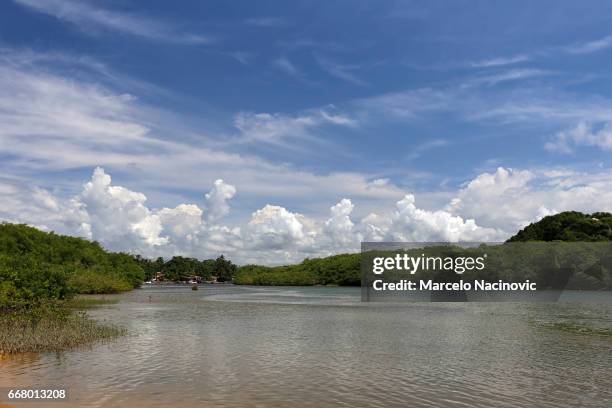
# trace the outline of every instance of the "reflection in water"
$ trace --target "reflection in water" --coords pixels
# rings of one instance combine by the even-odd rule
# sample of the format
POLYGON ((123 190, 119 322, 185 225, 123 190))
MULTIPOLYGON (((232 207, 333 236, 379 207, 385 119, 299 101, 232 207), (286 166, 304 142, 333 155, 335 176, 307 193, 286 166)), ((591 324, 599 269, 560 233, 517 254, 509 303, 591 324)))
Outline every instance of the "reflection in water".
POLYGON ((188 286, 152 287, 121 295, 121 302, 91 312, 95 317, 125 324, 131 334, 115 342, 67 353, 24 356, 0 361, 0 386, 64 385, 69 388, 69 406, 115 407, 210 406, 292 406, 321 407, 342 405, 360 407, 410 406, 414 407, 453 406, 492 407, 607 407, 612 406, 612 341, 611 337, 552 329, 547 325, 564 319, 585 318, 597 325, 611 325, 612 302, 607 294, 570 293, 558 304, 468 303, 362 304, 358 288, 279 288, 216 286, 202 286, 200 291, 191 291, 188 286))

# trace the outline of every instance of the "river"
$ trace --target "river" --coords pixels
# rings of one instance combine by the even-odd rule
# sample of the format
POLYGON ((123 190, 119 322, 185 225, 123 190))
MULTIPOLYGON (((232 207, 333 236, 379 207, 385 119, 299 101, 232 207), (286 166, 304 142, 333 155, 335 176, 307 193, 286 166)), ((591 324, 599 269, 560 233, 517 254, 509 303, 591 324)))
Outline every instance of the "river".
MULTIPOLYGON (((125 326, 130 334, 112 342, 69 352, 11 356, 0 361, 0 385, 8 387, 68 387, 69 400, 48 406, 128 407, 319 407, 336 406, 363 407, 612 407, 612 336, 604 334, 612 325, 612 294, 603 292, 566 292, 558 303, 438 303, 378 304, 360 303, 360 288, 298 287, 247 287, 227 285, 205 285, 195 292, 187 286, 148 287, 118 296, 121 302, 89 311, 93 317, 125 326), (588 329, 565 330, 566 325, 588 329)), ((45 406, 39 402, 30 406, 45 406)))

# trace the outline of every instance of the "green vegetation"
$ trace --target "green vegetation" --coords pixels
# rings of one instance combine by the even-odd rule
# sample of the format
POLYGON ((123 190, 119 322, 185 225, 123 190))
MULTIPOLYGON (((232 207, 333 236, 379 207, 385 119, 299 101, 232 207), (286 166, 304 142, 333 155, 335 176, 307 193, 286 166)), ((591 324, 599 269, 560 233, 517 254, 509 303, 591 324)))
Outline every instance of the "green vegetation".
POLYGON ((594 304, 589 307, 576 309, 571 305, 558 305, 554 316, 534 314, 529 323, 537 327, 580 335, 612 338, 612 317, 608 309, 599 305, 594 304))
POLYGON ((247 265, 239 268, 234 280, 234 284, 245 285, 266 285, 289 286, 308 286, 317 284, 318 280, 316 274, 308 270, 300 270, 296 269, 297 265, 273 267, 254 265, 247 265))
POLYGON ((206 279, 216 275, 218 282, 231 281, 238 267, 222 255, 215 259, 209 259, 201 261, 195 258, 188 258, 180 256, 176 256, 167 261, 160 257, 153 261, 137 255, 134 258, 144 271, 145 280, 150 280, 154 278, 158 272, 163 272, 165 281, 179 282, 187 280, 191 276, 196 275, 206 279))
POLYGON ((575 242, 612 241, 612 214, 605 212, 599 212, 591 214, 585 214, 573 211, 567 211, 552 216, 548 216, 537 222, 531 224, 520 231, 509 240, 509 242, 534 241, 558 241, 575 242))
POLYGON ((96 322, 74 309, 85 309, 112 302, 104 299, 73 297, 77 294, 100 294, 124 292, 140 286, 147 275, 148 280, 158 272, 166 273, 166 280, 179 281, 191 275, 198 275, 204 277, 217 276, 219 281, 231 281, 237 267, 222 256, 214 260, 199 261, 193 258, 175 257, 166 262, 161 257, 154 261, 123 253, 112 253, 105 250, 96 242, 44 232, 28 226, 2 223, 0 227, 0 352, 59 350, 89 343, 96 340, 110 339, 123 333, 121 329, 96 322))
POLYGON ((176 256, 167 261, 160 257, 153 261, 139 256, 135 256, 137 261, 145 271, 145 279, 150 280, 155 277, 156 272, 163 272, 166 280, 175 282, 187 280, 189 276, 197 275, 204 277, 208 277, 212 275, 212 264, 215 260, 210 260, 200 261, 194 258, 188 258, 180 256, 176 256))
POLYGON ((131 255, 120 253, 108 253, 97 243, 78 238, 47 233, 24 225, 0 224, 0 308, 9 309, 35 306, 38 302, 63 301, 69 299, 76 293, 114 293, 130 290, 140 285, 144 277, 144 272, 131 255))
POLYGON ((324 258, 306 259, 299 264, 273 267, 250 265, 239 267, 233 281, 235 284, 252 285, 329 285, 360 286, 360 254, 342 254, 324 258))
POLYGON ((111 340, 125 333, 125 329, 112 325, 98 322, 89 318, 84 312, 72 312, 65 308, 59 307, 38 307, 34 309, 22 309, 0 314, 0 353, 58 351, 86 345, 94 342, 111 340))
POLYGON ((592 327, 587 325, 576 323, 553 323, 542 326, 570 333, 586 335, 595 335, 599 336, 612 337, 612 328, 604 327, 592 327))
POLYGON ((100 300, 73 298, 77 293, 113 293, 130 290, 140 285, 144 276, 143 270, 129 254, 107 252, 97 243, 78 238, 46 233, 24 225, 0 224, 0 352, 49 351, 69 348, 115 337, 123 333, 121 329, 91 320, 83 313, 74 310, 106 303, 100 300))
POLYGON ((111 305, 119 303, 119 298, 109 298, 86 295, 84 296, 76 296, 70 300, 66 302, 66 306, 71 309, 76 309, 81 310, 95 308, 101 306, 107 305, 111 305))

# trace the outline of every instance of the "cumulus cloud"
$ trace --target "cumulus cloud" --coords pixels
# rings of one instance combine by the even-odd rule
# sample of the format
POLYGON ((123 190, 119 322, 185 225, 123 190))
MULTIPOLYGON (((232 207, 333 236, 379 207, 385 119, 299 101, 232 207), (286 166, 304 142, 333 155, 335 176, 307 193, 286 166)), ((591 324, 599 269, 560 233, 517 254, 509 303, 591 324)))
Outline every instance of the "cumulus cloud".
POLYGON ((448 241, 452 242, 463 241, 490 241, 501 237, 502 233, 493 229, 479 227, 473 219, 464 219, 459 216, 454 216, 445 211, 427 211, 416 207, 414 195, 407 195, 397 203, 397 209, 393 215, 393 226, 392 235, 396 241, 448 241))
POLYGON ((168 239, 160 235, 163 229, 159 215, 153 213, 146 205, 146 196, 141 193, 131 191, 123 187, 111 185, 111 177, 105 173, 102 168, 96 168, 90 181, 85 184, 82 192, 77 199, 83 206, 88 215, 88 223, 91 227, 92 237, 105 243, 113 249, 120 249, 126 244, 139 247, 141 243, 152 246, 167 244, 168 239))
POLYGON ((217 179, 214 183, 213 188, 205 195, 206 203, 205 207, 206 211, 206 219, 210 222, 214 222, 220 219, 229 213, 230 209, 228 201, 233 198, 236 192, 236 187, 226 183, 221 179, 217 179))
POLYGON ((246 237, 249 241, 249 245, 255 248, 268 249, 279 249, 295 247, 305 238, 304 228, 299 215, 288 211, 283 207, 272 205, 266 205, 265 207, 254 212, 246 228, 246 237))
POLYGON ((268 204, 252 213, 249 219, 234 225, 220 225, 221 220, 230 210, 228 203, 236 193, 235 187, 220 180, 216 181, 202 203, 181 204, 173 208, 149 208, 144 194, 113 184, 110 176, 101 168, 96 168, 80 193, 70 198, 61 198, 46 189, 23 187, 18 180, 0 179, 0 192, 3 196, 3 206, 0 210, 0 219, 11 222, 25 222, 40 228, 97 240, 109 249, 136 252, 149 257, 183 255, 204 258, 225 254, 238 263, 255 262, 269 264, 298 262, 305 257, 324 256, 335 253, 359 251, 360 241, 401 241, 416 242, 439 241, 497 241, 506 239, 527 223, 564 210, 576 210, 588 212, 612 210, 612 172, 585 174, 562 170, 532 171, 500 168, 493 172, 480 174, 459 190, 445 208, 434 210, 419 208, 415 195, 407 194, 396 202, 394 209, 388 212, 372 213, 358 220, 351 219, 356 205, 347 197, 330 207, 330 215, 322 220, 307 216, 278 205, 268 204))
POLYGON ((170 237, 172 243, 185 239, 189 241, 196 238, 203 224, 202 217, 203 212, 196 204, 181 204, 174 208, 163 208, 157 212, 157 214, 163 227, 163 233, 170 237))
POLYGON ((590 174, 580 173, 572 171, 518 170, 499 168, 495 172, 478 175, 456 194, 448 207, 451 213, 474 218, 482 225, 499 228, 511 235, 529 223, 537 220, 546 215, 571 210, 588 212, 612 210, 612 172, 605 172, 590 174))
POLYGON ((350 216, 353 211, 354 207, 350 199, 345 198, 330 208, 331 216, 325 223, 324 231, 326 232, 333 246, 342 248, 353 247, 353 248, 361 242, 360 235, 354 232, 354 224, 351 219, 350 216))
POLYGON ((375 241, 384 241, 386 238, 392 224, 391 217, 384 216, 374 213, 370 213, 360 221, 360 223, 358 227, 361 232, 364 241, 374 242, 375 241))
POLYGON ((330 217, 324 221, 309 218, 280 206, 269 204, 254 212, 244 226, 231 227, 215 224, 230 211, 228 202, 236 193, 235 187, 218 179, 205 197, 202 210, 197 204, 181 204, 174 208, 151 209, 147 207, 145 195, 113 184, 110 176, 102 168, 96 168, 90 181, 84 184, 82 192, 71 199, 62 200, 41 189, 26 191, 14 195, 22 198, 15 201, 11 211, 0 214, 4 220, 30 223, 36 226, 97 240, 110 249, 131 251, 153 256, 178 254, 203 257, 225 253, 238 261, 272 263, 295 262, 307 256, 359 250, 359 242, 364 239, 439 240, 454 240, 482 238, 490 231, 479 227, 471 220, 465 221, 444 211, 430 212, 416 208, 413 196, 407 196, 398 202, 396 212, 382 215, 371 214, 356 224, 351 218, 355 205, 346 197, 330 208, 330 217), (18 208, 28 195, 34 197, 32 210, 25 212, 18 208), (38 222, 46 219, 54 221, 46 226, 38 222), (8 215, 21 212, 19 219, 8 215))
POLYGON ((0 221, 16 223, 27 223, 45 231, 55 231, 59 233, 74 235, 91 239, 92 235, 90 226, 87 222, 87 214, 81 203, 74 199, 61 199, 47 190, 34 186, 25 185, 19 180, 0 177, 0 194, 2 201, 0 208, 0 221))
POLYGON ((499 167, 494 173, 483 173, 477 176, 458 192, 449 205, 450 212, 454 214, 461 214, 468 217, 475 218, 486 225, 499 227, 508 231, 513 231, 532 219, 531 208, 533 204, 520 199, 531 192, 530 182, 535 176, 532 172, 526 171, 507 169, 499 167))

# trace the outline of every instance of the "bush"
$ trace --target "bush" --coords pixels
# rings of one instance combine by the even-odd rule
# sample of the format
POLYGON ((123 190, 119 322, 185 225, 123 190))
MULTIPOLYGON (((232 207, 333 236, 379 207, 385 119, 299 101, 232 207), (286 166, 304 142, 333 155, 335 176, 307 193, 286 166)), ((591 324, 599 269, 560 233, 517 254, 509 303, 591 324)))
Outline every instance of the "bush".
POLYGON ((131 290, 133 287, 130 282, 123 278, 111 275, 102 274, 87 270, 73 275, 70 279, 69 283, 78 293, 85 294, 106 294, 117 293, 131 290))
POLYGON ((0 223, 0 309, 12 309, 36 307, 43 303, 63 301, 72 297, 76 293, 113 293, 129 290, 140 285, 144 277, 143 269, 130 255, 122 253, 108 253, 97 243, 78 238, 64 236, 43 232, 29 226, 0 223))

